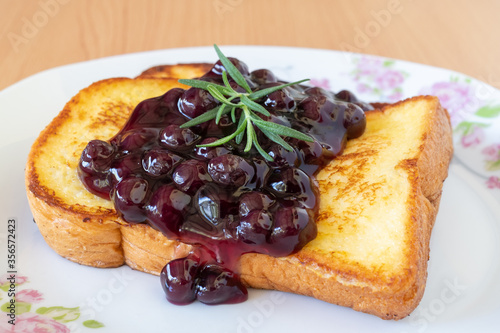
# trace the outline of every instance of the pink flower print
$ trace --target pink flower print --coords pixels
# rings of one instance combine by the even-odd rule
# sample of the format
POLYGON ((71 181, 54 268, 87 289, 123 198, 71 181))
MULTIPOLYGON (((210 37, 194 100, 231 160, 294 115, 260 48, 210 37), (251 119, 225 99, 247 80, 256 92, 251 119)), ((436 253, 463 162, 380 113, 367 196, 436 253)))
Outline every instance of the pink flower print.
POLYGON ((452 125, 454 126, 464 119, 467 114, 475 111, 478 102, 469 84, 461 82, 438 82, 421 90, 421 94, 433 95, 438 97, 443 107, 447 109, 450 115, 452 125))
POLYGON ((36 290, 32 289, 24 289, 26 290, 22 290, 17 293, 16 294, 16 300, 17 302, 21 302, 30 303, 30 304, 39 302, 43 300, 42 293, 36 290))
POLYGON ((312 79, 310 80, 310 84, 313 86, 319 87, 327 90, 331 90, 330 88, 330 84, 328 79, 322 78, 324 79, 312 79))
POLYGON ((356 88, 359 93, 364 93, 371 92, 372 89, 366 84, 364 83, 359 83, 356 88))
POLYGON ((9 332, 16 333, 70 333, 69 328, 51 318, 45 316, 27 312, 16 316, 15 326, 10 324, 3 318, 0 322, 0 332, 11 333, 9 332))
POLYGON ((487 181, 486 183, 487 187, 491 189, 496 189, 494 188, 500 189, 500 179, 499 177, 491 176, 487 181))
POLYGON ((385 70, 377 75, 375 79, 376 84, 379 89, 384 90, 388 90, 396 88, 402 84, 404 80, 404 77, 401 72, 394 70, 385 70))
POLYGON ((483 129, 479 127, 475 127, 472 131, 472 132, 462 136, 461 141, 463 147, 467 148, 476 146, 481 143, 484 139, 485 135, 483 129))
MULTIPOLYGON (((12 283, 7 279, 13 274, 5 274, 0 277, 0 286, 4 285, 8 283, 8 284, 12 283)), ((28 278, 24 276, 17 276, 16 274, 15 279, 15 283, 16 285, 20 285, 28 281, 28 278)))
POLYGON ((496 161, 500 160, 500 144, 492 144, 492 145, 485 147, 482 151, 482 152, 485 156, 485 159, 488 161, 496 162, 496 161))
POLYGON ((401 71, 393 69, 394 61, 390 60, 371 57, 362 57, 357 60, 356 68, 351 72, 353 80, 357 82, 356 91, 359 93, 366 93, 374 95, 370 98, 382 101, 394 102, 402 99, 402 85, 407 74, 401 71))
POLYGON ((371 57, 362 57, 357 64, 357 72, 358 76, 373 76, 377 75, 381 68, 383 68, 383 63, 382 59, 371 57))
POLYGON ((390 95, 388 97, 389 101, 394 102, 401 100, 403 97, 402 93, 399 91, 395 91, 390 95))

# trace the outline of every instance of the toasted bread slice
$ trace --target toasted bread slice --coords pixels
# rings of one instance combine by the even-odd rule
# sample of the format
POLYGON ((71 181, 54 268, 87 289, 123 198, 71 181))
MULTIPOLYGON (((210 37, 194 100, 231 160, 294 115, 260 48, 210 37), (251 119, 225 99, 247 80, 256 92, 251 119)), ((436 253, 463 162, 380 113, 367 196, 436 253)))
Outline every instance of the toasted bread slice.
MULTIPOLYGON (((241 260, 241 274, 243 281, 251 287, 274 289, 312 296, 325 301, 346 306, 387 319, 399 319, 408 315, 418 304, 424 292, 431 231, 437 213, 442 186, 452 154, 451 131, 448 115, 435 97, 424 96, 414 98, 367 113, 367 129, 362 137, 349 141, 344 153, 319 173, 320 201, 317 238, 296 254, 288 257, 276 258, 258 254, 245 254, 241 260)), ((169 260, 187 255, 191 246, 168 239, 157 231, 144 224, 129 225, 118 217, 111 202, 90 194, 77 177, 77 166, 80 155, 87 142, 93 139, 109 139, 120 129, 135 106, 143 99, 160 95, 179 84, 175 80, 141 75, 135 79, 118 78, 99 81, 79 92, 44 130, 34 143, 28 158, 26 170, 26 190, 33 216, 46 242, 60 255, 78 263, 98 267, 116 267, 126 263, 129 267, 157 275, 169 260)))
POLYGON ((207 72, 212 68, 213 64, 205 63, 192 63, 188 64, 164 65, 155 66, 147 69, 140 74, 137 78, 195 78, 200 77, 207 72))

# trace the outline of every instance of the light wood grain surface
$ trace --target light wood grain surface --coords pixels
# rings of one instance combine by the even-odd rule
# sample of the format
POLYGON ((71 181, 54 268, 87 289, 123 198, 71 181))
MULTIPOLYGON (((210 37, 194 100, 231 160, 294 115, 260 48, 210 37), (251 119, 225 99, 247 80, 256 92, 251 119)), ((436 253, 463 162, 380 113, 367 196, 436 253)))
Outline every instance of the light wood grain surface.
POLYGON ((39 71, 56 66, 119 54, 167 48, 210 45, 214 43, 221 45, 273 45, 307 47, 337 50, 349 50, 407 60, 456 70, 500 88, 500 1, 496 0, 363 0, 185 0, 126 0, 0 0, 0 90, 39 71))

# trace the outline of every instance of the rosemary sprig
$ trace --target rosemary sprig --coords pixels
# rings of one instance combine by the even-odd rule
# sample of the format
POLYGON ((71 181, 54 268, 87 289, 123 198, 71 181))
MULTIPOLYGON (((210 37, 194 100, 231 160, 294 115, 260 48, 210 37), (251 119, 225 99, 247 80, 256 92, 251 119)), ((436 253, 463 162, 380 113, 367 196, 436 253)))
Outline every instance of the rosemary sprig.
POLYGON ((233 64, 221 51, 217 45, 213 45, 225 69, 222 74, 223 81, 224 85, 193 79, 181 79, 179 82, 186 85, 206 90, 217 100, 222 104, 181 125, 181 128, 191 127, 205 122, 215 118, 217 125, 223 115, 230 113, 232 121, 238 124, 235 132, 212 143, 198 146, 207 147, 211 147, 221 145, 234 139, 237 144, 241 143, 246 133, 246 143, 244 151, 249 152, 253 146, 267 161, 273 161, 273 159, 261 146, 258 141, 254 126, 260 129, 264 135, 274 142, 281 145, 288 151, 294 150, 281 136, 286 136, 310 142, 314 141, 310 136, 288 127, 264 120, 257 114, 259 113, 265 116, 270 116, 269 111, 255 101, 260 98, 291 85, 299 84, 308 80, 306 79, 252 92, 244 77, 233 64), (229 85, 228 74, 237 84, 243 88, 246 92, 240 93, 235 90, 229 85), (238 120, 237 118, 236 109, 242 109, 238 120))

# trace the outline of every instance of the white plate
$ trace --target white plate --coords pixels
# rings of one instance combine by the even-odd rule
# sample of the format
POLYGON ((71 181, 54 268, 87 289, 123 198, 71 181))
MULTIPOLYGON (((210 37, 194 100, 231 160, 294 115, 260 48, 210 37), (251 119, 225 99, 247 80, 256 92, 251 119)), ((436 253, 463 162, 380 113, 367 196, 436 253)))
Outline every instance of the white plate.
MULTIPOLYGON (((152 65, 185 62, 214 62, 217 56, 211 47, 164 50, 106 58, 52 69, 27 78, 0 92, 1 131, 0 152, 1 159, 0 174, 2 187, 0 203, 1 267, 0 276, 7 272, 7 250, 8 218, 16 218, 16 258, 18 310, 25 313, 17 315, 17 331, 31 332, 36 325, 47 325, 57 332, 134 332, 138 331, 201 332, 286 332, 327 331, 414 332, 443 332, 492 331, 497 329, 500 312, 500 225, 500 92, 488 85, 455 72, 407 62, 362 55, 322 50, 276 47, 222 47, 223 53, 243 59, 251 69, 268 67, 284 80, 311 78, 313 83, 336 91, 347 88, 366 101, 390 101, 423 93, 437 94, 452 116, 456 153, 444 189, 440 210, 433 233, 426 292, 419 306, 412 315, 398 322, 388 321, 306 297, 272 291, 251 290, 248 302, 230 306, 207 306, 197 303, 181 307, 166 302, 157 277, 121 267, 116 269, 98 269, 77 265, 58 256, 45 243, 32 220, 25 195, 23 175, 26 157, 31 144, 40 131, 78 90, 97 80, 117 76, 135 76, 152 65), (105 326, 98 328, 87 328, 100 323, 105 326)), ((0 305, 9 302, 7 280, 0 280, 0 305)), ((5 328, 8 315, 0 313, 0 328, 5 328)))

